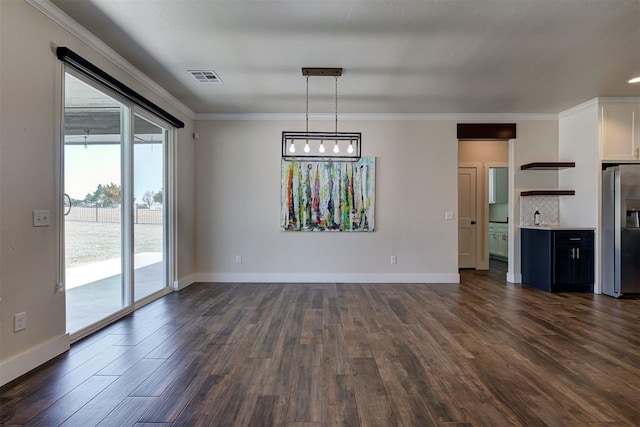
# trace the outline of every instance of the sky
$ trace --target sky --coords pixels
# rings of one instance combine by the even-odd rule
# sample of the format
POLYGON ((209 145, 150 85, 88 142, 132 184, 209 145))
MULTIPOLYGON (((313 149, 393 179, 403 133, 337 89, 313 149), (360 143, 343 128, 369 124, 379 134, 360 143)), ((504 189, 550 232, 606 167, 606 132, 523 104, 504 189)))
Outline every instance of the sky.
MULTIPOLYGON (((88 145, 85 149, 84 145, 66 145, 65 150, 65 175, 64 192, 74 199, 84 199, 88 193, 93 194, 99 184, 107 184, 114 183, 121 186, 120 145, 88 145)), ((158 144, 135 144, 134 149, 134 196, 137 203, 142 203, 142 196, 148 189, 157 192, 163 187, 162 172, 163 159, 162 146, 158 144)))

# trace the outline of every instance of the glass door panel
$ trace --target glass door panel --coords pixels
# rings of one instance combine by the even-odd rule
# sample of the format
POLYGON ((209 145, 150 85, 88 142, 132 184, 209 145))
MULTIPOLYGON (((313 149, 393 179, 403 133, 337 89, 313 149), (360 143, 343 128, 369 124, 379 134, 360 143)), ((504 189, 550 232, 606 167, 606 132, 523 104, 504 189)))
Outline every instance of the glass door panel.
POLYGON ((64 188, 65 204, 64 229, 65 273, 67 332, 74 333, 107 317, 128 305, 130 300, 123 271, 122 159, 123 153, 123 117, 130 113, 128 108, 109 96, 67 73, 65 77, 64 142, 64 188))
POLYGON ((134 202, 133 206, 134 270, 134 299, 137 301, 167 287, 168 281, 166 257, 166 215, 165 190, 167 130, 151 122, 140 116, 134 115, 133 157, 133 190, 134 202))

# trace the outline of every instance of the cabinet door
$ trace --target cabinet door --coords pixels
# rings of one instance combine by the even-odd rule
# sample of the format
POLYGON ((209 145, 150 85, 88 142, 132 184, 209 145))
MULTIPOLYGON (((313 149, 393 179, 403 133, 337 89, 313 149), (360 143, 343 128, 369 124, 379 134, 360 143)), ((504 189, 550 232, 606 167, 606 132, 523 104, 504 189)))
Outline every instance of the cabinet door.
POLYGON ((498 167, 498 168, 489 168, 489 204, 503 204, 508 202, 508 168, 498 167))
POLYGON ((508 255, 508 234, 504 233, 499 233, 497 236, 498 240, 497 245, 497 253, 503 257, 507 257, 508 255))
POLYGON ((606 105, 602 107, 602 156, 604 160, 637 160, 640 156, 640 152, 638 144, 638 127, 640 107, 637 105, 626 105, 606 105))
POLYGON ((582 245, 575 248, 576 249, 574 263, 574 269, 573 273, 574 277, 573 283, 578 285, 581 284, 592 284, 594 280, 594 273, 593 269, 594 259, 593 247, 589 247, 588 245, 582 245))
POLYGON ((553 282, 557 285, 566 285, 574 283, 574 257, 572 257, 572 250, 574 251, 573 254, 575 254, 575 247, 573 246, 561 244, 557 244, 554 249, 553 276, 553 282))
POLYGON ((489 204, 495 204, 496 202, 496 186, 495 188, 496 183, 495 176, 496 169, 494 168, 490 168, 489 171, 489 186, 488 190, 489 194, 489 204))
POLYGON ((489 252, 492 256, 493 255, 497 253, 497 244, 496 233, 490 230, 489 235, 489 252))
POLYGON ((495 168, 495 203, 499 204, 503 204, 508 202, 508 168, 495 168))

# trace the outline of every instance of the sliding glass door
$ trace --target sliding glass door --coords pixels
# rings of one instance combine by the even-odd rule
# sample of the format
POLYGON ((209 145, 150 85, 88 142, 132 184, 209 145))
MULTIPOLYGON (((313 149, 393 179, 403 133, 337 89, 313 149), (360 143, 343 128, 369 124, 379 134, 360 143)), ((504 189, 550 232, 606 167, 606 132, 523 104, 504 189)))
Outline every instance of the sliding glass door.
POLYGON ((120 102, 68 73, 65 78, 64 163, 64 195, 65 199, 64 234, 67 332, 75 332, 128 306, 128 282, 123 274, 122 167, 124 146, 123 119, 129 113, 128 108, 120 102))
POLYGON ((132 309, 135 303, 167 289, 169 281, 167 253, 168 227, 166 201, 167 196, 168 126, 163 126, 114 94, 73 74, 66 72, 65 80, 63 175, 64 201, 64 277, 66 292, 67 331, 73 335, 92 328, 132 309))
POLYGON ((166 205, 164 198, 166 160, 167 156, 167 130, 136 114, 134 119, 133 158, 133 181, 134 203, 133 207, 134 267, 134 289, 135 301, 138 301, 164 288, 168 282, 166 256, 166 205))

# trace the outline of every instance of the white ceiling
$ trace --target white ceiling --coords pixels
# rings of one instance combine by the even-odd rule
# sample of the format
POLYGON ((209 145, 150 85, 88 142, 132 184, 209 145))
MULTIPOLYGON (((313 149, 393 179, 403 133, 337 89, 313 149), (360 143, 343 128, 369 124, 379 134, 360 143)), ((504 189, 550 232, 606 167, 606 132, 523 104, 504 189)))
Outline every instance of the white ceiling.
MULTIPOLYGON (((598 96, 640 96, 640 84, 630 85, 627 80, 640 74, 640 0, 231 0, 51 0, 55 4, 196 113, 299 113, 305 110, 305 80, 300 71, 302 67, 344 67, 344 74, 339 80, 339 112, 345 113, 557 113, 598 96), (191 69, 214 69, 224 84, 200 84, 186 71, 191 69)), ((310 78, 310 112, 334 112, 334 79, 326 77, 310 78)))

